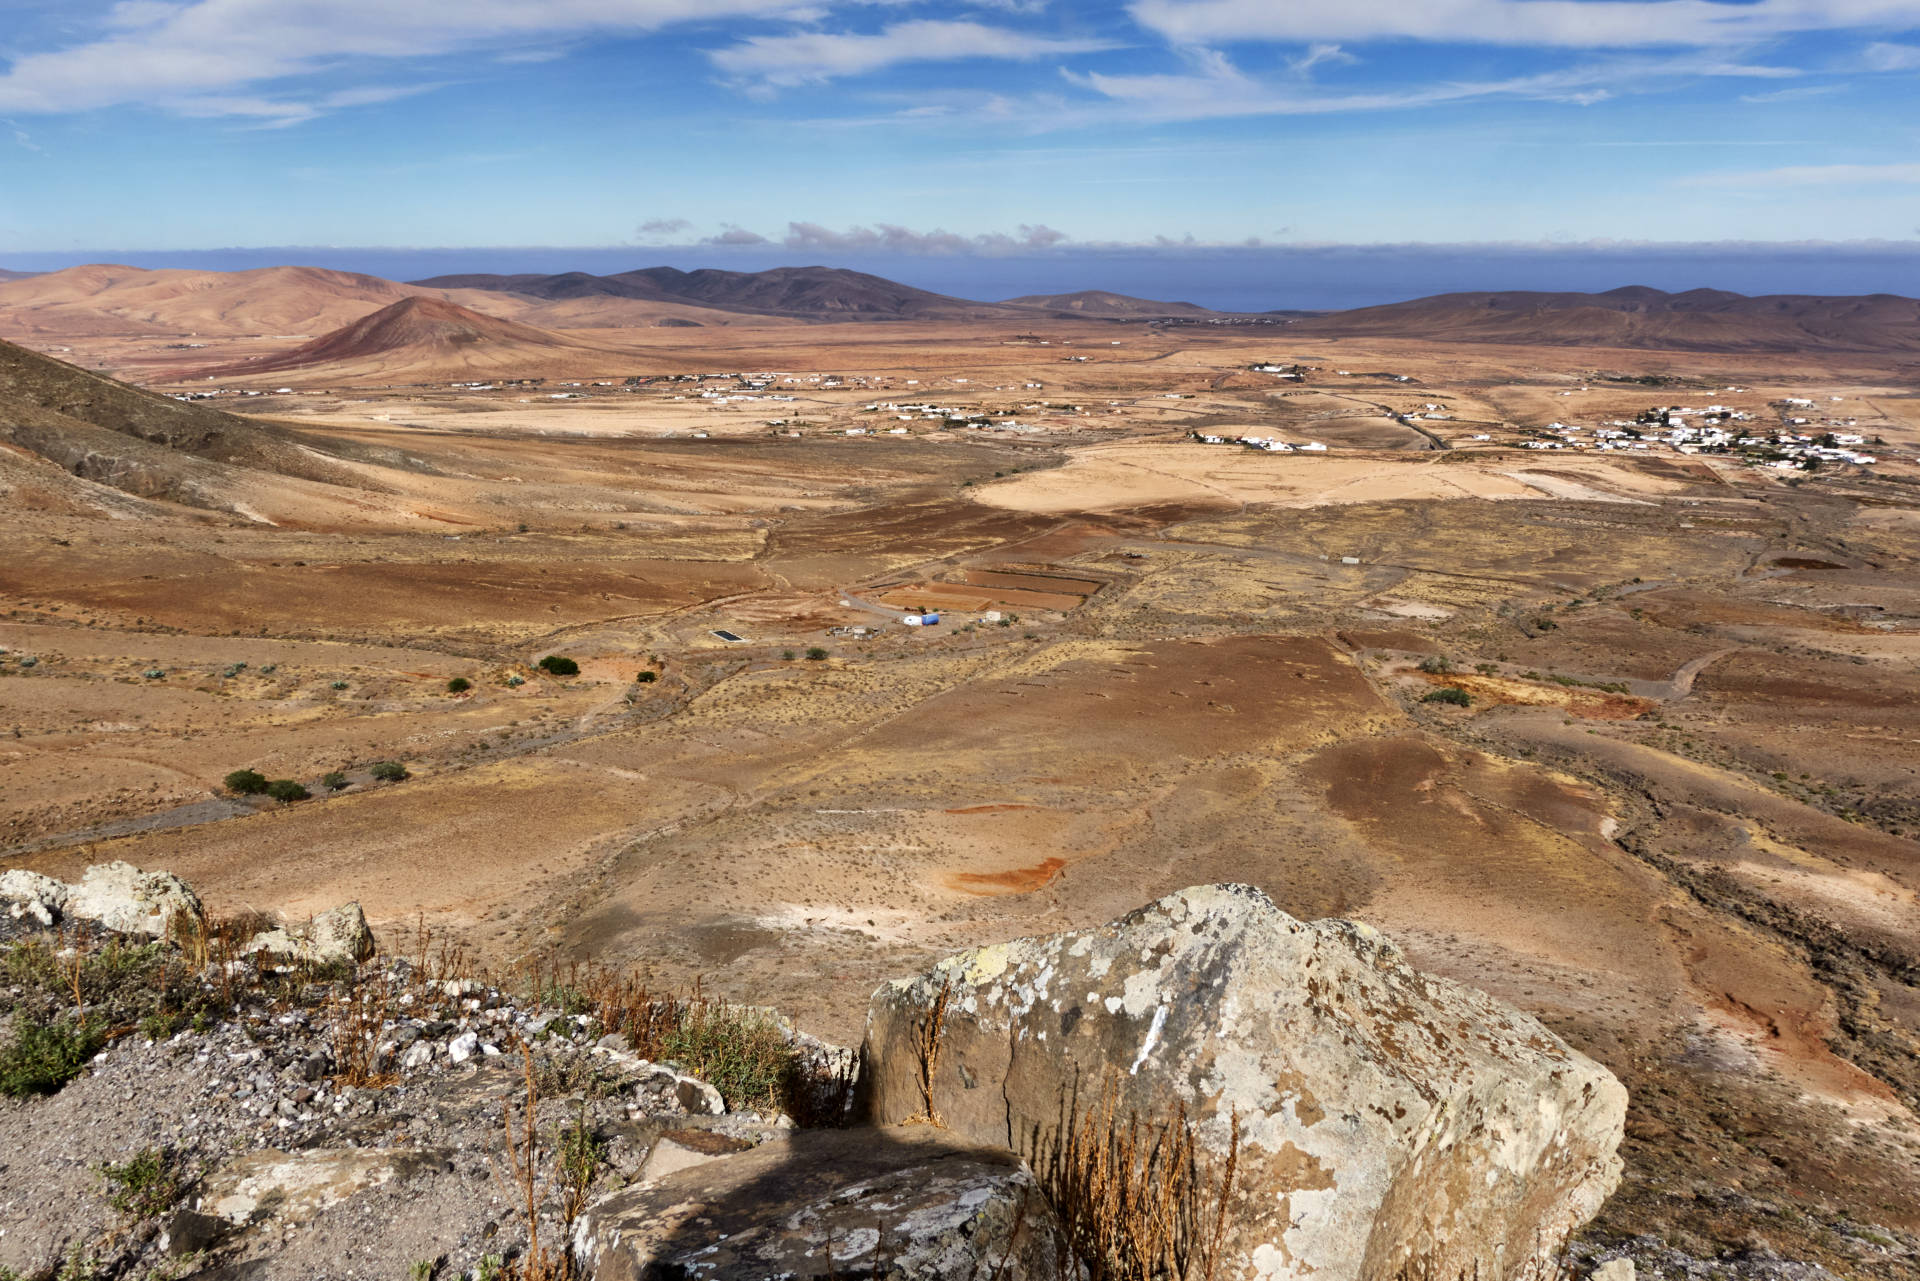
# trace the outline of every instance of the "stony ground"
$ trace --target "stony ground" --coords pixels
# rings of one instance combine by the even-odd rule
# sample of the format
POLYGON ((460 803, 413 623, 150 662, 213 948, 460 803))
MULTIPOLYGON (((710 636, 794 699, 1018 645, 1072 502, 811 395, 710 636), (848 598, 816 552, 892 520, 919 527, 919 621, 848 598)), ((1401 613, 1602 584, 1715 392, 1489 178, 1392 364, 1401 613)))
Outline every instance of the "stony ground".
MULTIPOLYGON (((558 991, 558 1004, 519 998, 502 986, 442 977, 401 959, 318 982, 246 968, 229 1005, 210 980, 194 1026, 123 1028, 58 1092, 0 1102, 0 1276, 296 1278, 492 1274, 527 1250, 534 1221, 554 1249, 583 1200, 621 1186, 670 1152, 746 1149, 794 1126, 770 1098, 748 1107, 671 1063, 643 1060, 587 1013, 576 990, 558 991), (533 1165, 533 1221, 523 1178, 533 1165), (531 1100, 535 1151, 524 1149, 531 1100), (150 1173, 128 1173, 144 1156, 154 1163, 150 1173)), ((0 985, 0 1043, 36 1014, 35 984, 0 985)), ((141 999, 123 993, 88 1005, 85 1016, 118 1014, 141 999)), ((10 962, 22 948, 73 943, 69 937, 4 943, 10 962)), ((90 956, 115 942, 97 936, 80 941, 90 956)))

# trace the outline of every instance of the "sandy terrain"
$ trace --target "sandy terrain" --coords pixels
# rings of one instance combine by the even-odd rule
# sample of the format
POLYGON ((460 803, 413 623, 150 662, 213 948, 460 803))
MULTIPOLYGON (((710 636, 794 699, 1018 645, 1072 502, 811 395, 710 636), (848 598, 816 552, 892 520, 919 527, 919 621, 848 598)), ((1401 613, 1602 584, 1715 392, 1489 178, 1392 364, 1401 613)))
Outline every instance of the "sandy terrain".
MULTIPOLYGON (((1416 962, 1534 1010, 1618 1071, 1634 1093, 1629 1179, 1605 1221, 1733 1247, 1752 1235, 1856 1275, 1904 1275, 1840 1240, 1842 1218, 1920 1231, 1920 785, 1920 412, 1906 372, 1868 362, 1326 340, 1091 321, 1036 322, 1044 347, 998 325, 776 325, 618 331, 634 365, 610 385, 529 369, 539 386, 358 385, 317 372, 286 395, 216 397, 328 460, 326 481, 234 467, 208 482, 230 507, 137 500, 19 450, 1 452, 0 862, 63 874, 110 856, 180 871, 219 909, 304 913, 356 896, 390 937, 422 916, 499 961, 551 949, 781 1006, 824 1035, 854 1038, 871 987, 953 947, 1098 921, 1196 880, 1253 881, 1299 916, 1356 915, 1400 938, 1416 962), (1883 438, 1881 465, 1788 479, 1724 459, 1514 449, 1547 421, 1592 422, 1684 396, 1768 408, 1786 396, 1839 396, 1883 438), (223 797, 219 778, 242 766, 308 782, 315 799, 286 806, 223 797), (1271 454, 1189 440, 1194 429, 1328 442, 1325 455, 1271 454), (1693 1189, 1735 1185, 1776 1209, 1730 1212, 1693 1189), (1298 387, 1248 367, 1280 358, 1316 367, 1298 387), (1682 391, 1598 379, 1605 372, 1689 379, 1682 391), (404 760, 409 781, 375 785, 368 764, 404 760), (937 604, 939 627, 901 627, 899 611, 937 604), (553 651, 581 662, 568 680, 532 666, 553 651), (1467 708, 1420 700, 1451 685, 1472 696, 1467 708), (1443 403, 1415 432, 1389 416, 1443 403)), ((117 336, 75 354, 151 375, 175 358, 154 338, 117 336)))

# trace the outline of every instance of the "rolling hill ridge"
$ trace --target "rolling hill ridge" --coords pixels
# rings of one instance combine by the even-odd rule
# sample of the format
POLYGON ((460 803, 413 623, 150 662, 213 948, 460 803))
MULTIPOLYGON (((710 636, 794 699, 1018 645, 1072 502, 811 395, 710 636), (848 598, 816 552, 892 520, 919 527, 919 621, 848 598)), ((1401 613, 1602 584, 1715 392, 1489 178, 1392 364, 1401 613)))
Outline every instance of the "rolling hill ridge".
POLYGON ((1321 337, 1390 337, 1462 342, 1602 346, 1718 352, 1805 351, 1920 352, 1920 300, 1885 294, 1852 297, 1797 295, 1750 296, 1704 288, 1675 294, 1639 285, 1599 293, 1497 292, 1454 293, 1335 313, 1296 323, 1295 332, 1321 337))

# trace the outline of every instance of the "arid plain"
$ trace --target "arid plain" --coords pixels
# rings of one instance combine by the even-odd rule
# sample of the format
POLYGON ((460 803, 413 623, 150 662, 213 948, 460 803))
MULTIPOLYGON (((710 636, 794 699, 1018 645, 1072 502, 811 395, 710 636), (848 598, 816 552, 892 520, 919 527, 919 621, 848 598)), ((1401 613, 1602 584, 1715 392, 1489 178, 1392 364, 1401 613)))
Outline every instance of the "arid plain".
POLYGON ((1632 1091, 1627 1180, 1595 1231, 1659 1230, 1704 1252, 1753 1238, 1858 1275, 1913 1275, 1849 1225, 1920 1230, 1920 368, 1906 355, 1687 351, 1316 335, 1311 326, 1014 315, 836 324, 658 308, 640 323, 564 325, 569 316, 450 288, 440 300, 566 336, 555 348, 506 331, 434 345, 436 315, 409 316, 405 343, 249 374, 384 302, 288 306, 289 335, 241 323, 195 327, 0 306, 0 336, 228 412, 266 432, 253 462, 153 455, 104 471, 0 446, 0 863, 64 875, 107 858, 178 871, 220 909, 306 914, 353 897, 394 940, 424 921, 498 963, 544 953, 637 965, 656 979, 776 1005, 819 1034, 853 1040, 872 988, 958 946, 1097 923, 1174 888, 1214 879, 1256 883, 1296 917, 1356 916, 1396 937, 1416 962, 1531 1010, 1620 1075, 1632 1091), (1874 440, 1875 464, 1791 473, 1669 448, 1536 450, 1552 423, 1597 424, 1712 401, 1771 426, 1808 413, 1874 440), (314 798, 286 805, 226 795, 220 779, 240 767, 307 783, 314 798), (1280 453, 1197 439, 1246 434, 1328 448, 1280 453), (409 780, 374 783, 376 761, 403 761, 409 780), (535 666, 550 653, 579 662, 566 679, 535 666))

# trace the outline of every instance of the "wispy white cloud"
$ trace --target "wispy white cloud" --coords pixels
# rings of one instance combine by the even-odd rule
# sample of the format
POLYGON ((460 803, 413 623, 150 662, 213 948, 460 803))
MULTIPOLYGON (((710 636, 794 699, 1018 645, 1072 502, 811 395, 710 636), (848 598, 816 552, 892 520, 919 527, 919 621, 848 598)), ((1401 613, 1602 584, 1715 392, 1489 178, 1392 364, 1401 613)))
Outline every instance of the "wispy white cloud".
POLYGON ((752 37, 708 54, 718 69, 734 78, 780 88, 871 72, 902 63, 986 59, 1022 61, 1105 50, 1115 46, 1104 40, 1049 37, 971 21, 916 20, 889 25, 876 34, 809 32, 752 37))
POLYGON ((1901 30, 1920 25, 1920 0, 1480 0, 1142 0, 1134 0, 1128 10, 1139 24, 1178 44, 1228 44, 1247 41, 1289 42, 1397 40, 1585 49, 1731 46, 1804 31, 1901 30))
POLYGON ((1870 71, 1887 72, 1920 69, 1920 46, 1883 42, 1876 42, 1868 46, 1864 52, 1863 62, 1870 71))
POLYGON ((9 119, 0 118, 0 127, 4 127, 10 130, 15 144, 23 149, 35 152, 42 152, 43 148, 34 142, 30 134, 15 122, 9 119))
POLYGON ((1320 65, 1356 64, 1360 60, 1337 44, 1321 42, 1312 45, 1303 55, 1289 61, 1289 65, 1296 73, 1307 74, 1320 65))
POLYGON ((1830 83, 1826 84, 1793 86, 1780 89, 1741 95, 1740 101, 1749 104, 1763 104, 1803 100, 1827 96, 1844 91, 1848 87, 1843 84, 1830 83))
POLYGON ((1920 163, 1888 163, 1884 164, 1834 164, 1778 167, 1762 170, 1698 175, 1681 180, 1681 185, 1700 187, 1754 188, 1789 187, 1813 187, 1846 188, 1896 185, 1901 186, 1920 185, 1920 163))
POLYGON ((1241 72, 1223 52, 1192 48, 1186 52, 1195 71, 1185 74, 1113 74, 1062 70, 1069 82, 1098 95, 1104 102, 1076 109, 1054 123, 1088 123, 1090 117, 1117 113, 1135 120, 1166 121, 1392 110, 1498 98, 1514 98, 1588 105, 1679 77, 1791 78, 1801 74, 1797 69, 1726 61, 1709 57, 1611 59, 1527 75, 1487 80, 1455 80, 1331 94, 1295 85, 1276 85, 1241 72))
POLYGON ((292 120, 328 109, 318 98, 294 103, 258 93, 256 88, 357 62, 412 58, 473 50, 516 40, 549 40, 599 32, 642 33, 681 23, 745 16, 782 17, 802 8, 792 0, 461 0, 455 11, 441 0, 182 0, 178 3, 129 0, 109 10, 98 38, 60 49, 18 56, 0 77, 0 110, 18 113, 69 112, 126 104, 155 106, 191 114, 217 114, 224 103, 234 115, 292 120))

